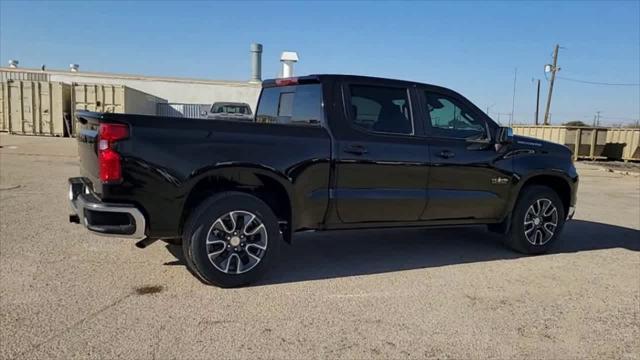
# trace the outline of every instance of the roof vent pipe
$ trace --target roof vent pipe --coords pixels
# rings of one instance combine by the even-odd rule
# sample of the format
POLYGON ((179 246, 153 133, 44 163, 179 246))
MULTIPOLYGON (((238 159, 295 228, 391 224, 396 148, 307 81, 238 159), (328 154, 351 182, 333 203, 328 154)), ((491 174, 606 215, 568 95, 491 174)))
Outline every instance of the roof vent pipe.
POLYGON ((262 44, 256 43, 252 43, 250 48, 251 56, 251 77, 250 82, 255 83, 259 83, 262 81, 261 76, 262 68, 261 70, 262 54, 263 48, 262 44))
POLYGON ((69 67, 71 72, 78 72, 79 70, 79 64, 70 64, 69 67))
POLYGON ((19 61, 18 60, 14 60, 12 59, 8 61, 9 67, 12 68, 18 68, 19 61))
POLYGON ((282 54, 280 59, 282 63, 282 78, 294 77, 293 66, 299 59, 297 52, 285 51, 282 54))

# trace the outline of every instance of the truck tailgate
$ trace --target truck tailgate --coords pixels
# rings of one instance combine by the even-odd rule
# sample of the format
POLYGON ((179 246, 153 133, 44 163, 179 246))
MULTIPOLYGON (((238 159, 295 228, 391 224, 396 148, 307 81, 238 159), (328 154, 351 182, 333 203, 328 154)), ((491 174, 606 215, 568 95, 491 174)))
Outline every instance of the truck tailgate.
POLYGON ((100 121, 100 114, 96 113, 82 112, 78 112, 76 116, 78 123, 78 131, 77 135, 78 147, 78 151, 80 163, 80 174, 88 180, 90 186, 96 193, 100 194, 101 192, 99 177, 98 148, 98 132, 100 121))

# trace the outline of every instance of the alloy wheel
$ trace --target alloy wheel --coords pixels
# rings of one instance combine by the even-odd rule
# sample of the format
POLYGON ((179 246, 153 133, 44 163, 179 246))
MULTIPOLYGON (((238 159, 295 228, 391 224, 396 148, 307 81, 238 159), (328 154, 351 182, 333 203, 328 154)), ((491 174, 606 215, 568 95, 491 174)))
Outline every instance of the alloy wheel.
POLYGON ((227 274, 241 274, 249 271, 259 264, 267 251, 268 236, 266 228, 261 219, 256 215, 250 212, 242 210, 237 210, 226 213, 215 220, 208 232, 206 242, 207 253, 209 260, 216 269, 227 274))
POLYGON ((558 225, 558 211, 552 201, 546 198, 542 198, 535 201, 528 209, 525 215, 524 224, 524 231, 527 241, 533 245, 545 245, 554 235, 558 225))

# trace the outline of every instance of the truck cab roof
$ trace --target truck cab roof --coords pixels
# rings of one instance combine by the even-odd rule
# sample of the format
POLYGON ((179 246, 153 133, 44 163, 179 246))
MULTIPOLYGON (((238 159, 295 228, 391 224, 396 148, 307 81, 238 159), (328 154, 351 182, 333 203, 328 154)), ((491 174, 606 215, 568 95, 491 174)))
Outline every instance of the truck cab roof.
POLYGON ((338 74, 311 74, 302 76, 286 78, 268 79, 264 80, 262 84, 265 87, 287 86, 294 85, 327 82, 358 82, 372 84, 372 85, 379 84, 393 85, 409 87, 427 87, 433 89, 439 89, 442 91, 455 91, 441 86, 430 84, 412 81, 396 79, 360 75, 338 74))

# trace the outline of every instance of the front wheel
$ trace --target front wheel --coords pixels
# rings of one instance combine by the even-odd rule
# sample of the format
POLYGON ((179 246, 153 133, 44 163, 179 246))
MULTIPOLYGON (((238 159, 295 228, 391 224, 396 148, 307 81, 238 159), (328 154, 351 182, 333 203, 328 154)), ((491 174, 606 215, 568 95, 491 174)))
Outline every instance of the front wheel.
POLYGON ((200 205, 189 219, 184 228, 182 246, 188 268, 206 283, 223 287, 238 287, 252 282, 265 273, 278 255, 281 239, 277 218, 267 204, 258 198, 248 194, 237 192, 227 192, 209 198, 200 205))
POLYGON ((557 193, 552 189, 545 186, 534 185, 523 189, 520 197, 517 202, 511 218, 511 225, 505 237, 505 242, 508 246, 517 251, 528 254, 539 254, 547 252, 558 237, 565 223, 565 212, 564 207, 557 193))

